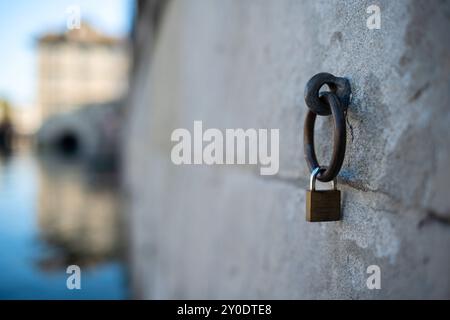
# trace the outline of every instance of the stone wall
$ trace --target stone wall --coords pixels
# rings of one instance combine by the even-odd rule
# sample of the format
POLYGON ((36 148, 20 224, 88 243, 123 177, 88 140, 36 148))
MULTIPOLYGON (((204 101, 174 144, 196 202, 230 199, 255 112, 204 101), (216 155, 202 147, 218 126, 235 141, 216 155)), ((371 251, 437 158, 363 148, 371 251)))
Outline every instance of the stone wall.
MULTIPOLYGON (((221 1, 194 0, 169 2, 156 37, 145 43, 148 54, 140 56, 139 67, 134 73, 129 103, 126 145, 126 182, 129 195, 132 277, 135 296, 142 298, 353 298, 450 298, 450 202, 449 198, 450 164, 450 43, 448 37, 450 22, 450 3, 442 1, 311 1, 221 1), (348 115, 347 154, 338 181, 343 194, 343 221, 329 223, 306 223, 305 218, 305 195, 309 174, 303 155, 302 132, 306 109, 303 98, 304 85, 317 72, 327 72, 350 78, 353 96, 348 115), (274 177, 262 177, 254 166, 175 166, 170 159, 172 131, 177 128, 192 129, 194 120, 201 120, 207 128, 280 128, 280 172, 274 177), (375 3, 381 7, 381 30, 368 30, 366 7, 375 3), (382 278, 382 290, 368 290, 366 267, 380 265, 382 278)), ((331 151, 331 119, 321 117, 317 122, 316 135, 321 162, 326 163, 331 151)))

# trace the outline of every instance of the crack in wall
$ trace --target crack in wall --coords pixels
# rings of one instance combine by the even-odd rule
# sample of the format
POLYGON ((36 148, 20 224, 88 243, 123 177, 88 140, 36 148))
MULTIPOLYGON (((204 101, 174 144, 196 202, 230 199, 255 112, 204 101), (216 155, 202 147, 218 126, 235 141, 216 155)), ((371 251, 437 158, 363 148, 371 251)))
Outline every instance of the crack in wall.
MULTIPOLYGON (((393 214, 397 214, 402 211, 408 211, 412 209, 421 213, 426 213, 426 217, 419 222, 419 229, 431 222, 435 222, 450 227, 450 214, 437 212, 429 208, 421 206, 417 206, 405 205, 405 203, 378 189, 360 188, 356 188, 348 183, 343 184, 343 186, 365 193, 371 193, 377 196, 383 196, 387 198, 386 200, 393 203, 393 209, 383 208, 376 206, 366 206, 374 211, 387 212, 393 214)), ((302 178, 281 177, 277 175, 271 177, 267 176, 264 177, 257 175, 259 177, 266 180, 271 180, 288 184, 306 191, 309 185, 309 180, 302 178)), ((381 203, 386 203, 386 201, 381 201, 381 203)))

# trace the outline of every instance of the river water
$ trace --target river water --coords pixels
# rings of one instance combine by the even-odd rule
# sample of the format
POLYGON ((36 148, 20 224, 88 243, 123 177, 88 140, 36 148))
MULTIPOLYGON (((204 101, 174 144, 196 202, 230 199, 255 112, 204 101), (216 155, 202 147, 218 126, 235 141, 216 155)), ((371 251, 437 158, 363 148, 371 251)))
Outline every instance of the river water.
POLYGON ((12 155, 0 155, 0 299, 123 299, 128 297, 127 271, 124 256, 125 251, 123 230, 124 226, 119 193, 115 176, 109 172, 96 172, 89 170, 77 161, 60 158, 37 156, 30 148, 22 147, 12 155), (73 274, 66 272, 69 265, 76 265, 80 267, 80 281, 81 289, 68 290, 67 281, 73 274))

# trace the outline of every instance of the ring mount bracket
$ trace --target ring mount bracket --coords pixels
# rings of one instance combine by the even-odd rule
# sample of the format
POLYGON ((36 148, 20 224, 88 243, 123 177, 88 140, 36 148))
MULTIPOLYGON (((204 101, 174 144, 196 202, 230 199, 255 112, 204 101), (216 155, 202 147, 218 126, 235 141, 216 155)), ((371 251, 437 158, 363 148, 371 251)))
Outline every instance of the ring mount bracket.
POLYGON ((305 101, 308 107, 315 113, 322 116, 331 115, 330 107, 323 100, 323 92, 318 92, 325 84, 329 86, 330 92, 334 93, 339 99, 344 112, 347 110, 351 97, 351 89, 350 82, 347 78, 337 77, 329 73, 318 73, 309 80, 306 85, 304 95, 305 101))

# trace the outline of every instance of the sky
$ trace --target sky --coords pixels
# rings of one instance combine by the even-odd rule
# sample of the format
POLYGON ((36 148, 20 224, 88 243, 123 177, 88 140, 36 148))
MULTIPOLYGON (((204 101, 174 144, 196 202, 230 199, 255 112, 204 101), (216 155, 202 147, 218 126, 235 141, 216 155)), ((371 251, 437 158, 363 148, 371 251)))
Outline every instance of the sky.
POLYGON ((86 20, 99 30, 113 36, 125 36, 131 28, 134 4, 133 0, 16 0, 12 1, 0 0, 0 98, 5 98, 15 106, 26 107, 34 105, 35 101, 36 81, 35 82, 37 68, 36 61, 36 39, 40 34, 50 31, 66 31, 67 8, 74 5, 81 7, 81 20, 86 20))

